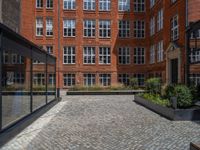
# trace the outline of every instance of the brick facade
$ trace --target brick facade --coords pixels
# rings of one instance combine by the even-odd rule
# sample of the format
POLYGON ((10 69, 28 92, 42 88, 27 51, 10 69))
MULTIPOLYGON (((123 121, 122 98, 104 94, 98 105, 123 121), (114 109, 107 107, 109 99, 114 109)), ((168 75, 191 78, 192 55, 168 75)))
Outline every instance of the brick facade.
MULTIPOLYGON (((99 0, 96 0, 96 7, 95 11, 87 11, 83 10, 83 1, 76 0, 76 10, 63 10, 63 0, 54 0, 53 9, 46 9, 46 0, 43 0, 44 4, 44 8, 37 9, 35 0, 22 0, 22 12, 21 33, 27 38, 37 44, 45 46, 48 45, 53 45, 54 54, 57 58, 57 78, 59 81, 56 86, 64 89, 63 82, 63 73, 71 73, 76 74, 76 85, 83 85, 83 73, 91 73, 95 75, 97 85, 99 82, 99 73, 111 73, 111 85, 118 84, 118 74, 130 74, 130 76, 143 73, 146 77, 153 76, 161 76, 164 82, 168 81, 166 65, 167 67, 167 50, 171 42, 171 18, 178 14, 179 30, 179 38, 175 41, 181 52, 181 69, 180 82, 184 82, 185 48, 186 11, 186 1, 182 0, 178 0, 173 5, 170 0, 157 0, 153 8, 150 9, 149 1, 145 1, 145 12, 140 12, 138 13, 134 12, 134 1, 131 0, 130 5, 130 12, 118 12, 118 0, 111 1, 111 11, 107 12, 99 11, 99 0), (40 37, 35 36, 35 27, 36 17, 43 17, 44 29, 45 32, 45 23, 46 17, 53 17, 53 37, 42 36, 40 37), (156 63, 150 64, 150 46, 153 44, 157 45, 161 39, 164 43, 164 59, 162 62, 158 62, 156 57, 155 62, 156 63), (72 19, 76 19, 76 37, 63 37, 63 18, 72 19), (92 19, 96 21, 96 36, 93 38, 83 37, 83 19, 92 19), (103 39, 98 37, 99 31, 98 22, 102 19, 107 19, 111 20, 111 38, 107 38, 103 39), (76 50, 76 64, 63 64, 63 46, 75 46, 76 50), (107 46, 111 47, 111 63, 108 65, 103 65, 99 64, 98 48, 102 46, 107 46), (91 64, 89 65, 83 64, 83 46, 94 46, 96 54, 95 56, 96 60, 95 64, 91 64), (134 20, 145 20, 145 38, 143 39, 134 38, 133 34, 134 20), (130 47, 130 64, 126 65, 120 65, 118 62, 118 47, 130 47), (130 38, 119 38, 118 21, 121 20, 130 20, 130 38), (145 47, 145 64, 139 65, 134 64, 134 47, 145 47), (157 29, 157 16, 158 12, 162 7, 164 11, 164 26, 162 30, 158 32, 157 29), (156 30, 154 36, 150 36, 150 17, 155 16, 155 22, 156 30)), ((194 19, 198 17, 191 13, 195 10, 189 12, 189 17, 194 19)), ((195 7, 191 3, 189 9, 195 7)), ((156 46, 155 57, 157 54, 157 46, 156 46)))

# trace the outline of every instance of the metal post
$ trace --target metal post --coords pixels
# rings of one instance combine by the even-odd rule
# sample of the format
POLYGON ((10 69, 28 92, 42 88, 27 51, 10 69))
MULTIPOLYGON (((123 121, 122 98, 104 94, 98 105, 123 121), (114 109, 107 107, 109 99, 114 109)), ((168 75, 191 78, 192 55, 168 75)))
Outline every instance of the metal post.
POLYGON ((186 79, 186 83, 189 87, 190 85, 190 56, 191 52, 190 47, 190 32, 186 32, 186 76, 185 74, 186 79))
POLYGON ((32 114, 33 110, 33 57, 32 50, 33 50, 31 46, 31 53, 30 66, 30 111, 32 114))
POLYGON ((2 129, 2 116, 3 118, 2 113, 2 79, 3 71, 2 69, 3 55, 2 42, 2 38, 3 34, 1 30, 0 32, 0 132, 2 129))
POLYGON ((46 77, 45 75, 46 80, 45 84, 46 83, 45 87, 46 93, 46 105, 48 102, 48 88, 47 84, 48 84, 47 78, 48 68, 47 70, 48 66, 48 63, 47 65, 48 60, 47 57, 47 53, 46 56, 46 63, 45 68, 46 72, 45 70, 46 74, 46 77))

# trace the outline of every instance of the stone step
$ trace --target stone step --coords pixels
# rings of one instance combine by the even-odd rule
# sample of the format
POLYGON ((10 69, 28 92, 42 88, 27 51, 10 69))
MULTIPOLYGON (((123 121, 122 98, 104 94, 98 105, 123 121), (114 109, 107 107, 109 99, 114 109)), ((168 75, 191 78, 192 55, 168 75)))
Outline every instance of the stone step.
POLYGON ((190 150, 200 150, 200 142, 198 143, 192 143, 191 141, 190 146, 190 150))

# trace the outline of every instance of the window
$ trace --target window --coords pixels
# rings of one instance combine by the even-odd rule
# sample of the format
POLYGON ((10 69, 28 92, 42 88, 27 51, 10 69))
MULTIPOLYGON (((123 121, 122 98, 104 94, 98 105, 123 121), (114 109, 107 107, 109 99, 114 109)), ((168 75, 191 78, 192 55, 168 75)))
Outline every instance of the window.
POLYGON ((164 50, 163 45, 163 41, 160 41, 158 44, 157 58, 158 63, 159 62, 163 61, 163 56, 164 50))
POLYGON ((200 62, 200 51, 196 51, 196 49, 195 48, 191 48, 190 61, 192 63, 196 62, 200 62))
POLYGON ((111 22, 108 20, 100 20, 99 23, 99 36, 102 38, 110 38, 111 34, 111 22))
POLYGON ((16 54, 12 54, 12 64, 24 64, 24 60, 25 61, 23 56, 16 54))
POLYGON ((95 64, 95 47, 84 47, 84 51, 83 55, 84 59, 83 57, 84 61, 84 64, 95 64))
POLYGON ((36 36, 42 36, 43 34, 43 19, 41 18, 36 18, 36 36))
POLYGON ((111 63, 111 59, 110 48, 108 47, 100 47, 99 50, 99 64, 110 64, 111 63))
POLYGON ((173 17, 171 21, 171 40, 174 41, 178 39, 179 37, 179 28, 178 19, 178 15, 177 15, 173 17))
POLYGON ((36 0, 36 8, 42 8, 43 6, 43 0, 36 0))
POLYGON ((75 60, 76 56, 75 51, 75 47, 69 46, 68 47, 64 47, 63 52, 63 64, 75 64, 75 60))
POLYGON ((150 21, 150 34, 152 37, 155 33, 155 17, 152 17, 150 21))
POLYGON ((15 83, 22 84, 24 83, 25 79, 24 73, 22 73, 14 72, 14 78, 13 82, 15 83))
POLYGON ((134 74, 134 79, 135 77, 138 81, 138 86, 144 86, 145 77, 144 74, 138 73, 139 74, 134 74))
POLYGON ((155 5, 155 1, 157 0, 150 0, 150 8, 151 8, 155 5))
POLYGON ((102 11, 110 11, 111 7, 111 0, 99 0, 99 10, 102 11))
POLYGON ((129 75, 130 74, 118 74, 118 82, 127 86, 128 85, 130 84, 130 79, 128 78, 130 78, 129 75))
POLYGON ((157 23, 157 31, 161 31, 159 30, 163 29, 163 18, 164 20, 163 15, 163 9, 162 9, 158 12, 157 23))
POLYGON ((53 0, 46 0, 46 6, 48 9, 52 9, 53 7, 53 0))
POLYGON ((52 54, 53 54, 53 46, 46 46, 47 53, 52 54))
POLYGON ((84 10, 95 10, 96 4, 95 5, 95 0, 84 0, 84 10))
POLYGON ((75 37, 76 27, 75 28, 76 25, 75 20, 64 20, 64 37, 75 37))
POLYGON ((84 74, 84 85, 87 86, 94 86, 96 84, 95 82, 96 80, 95 81, 95 77, 96 79, 95 74, 84 74))
POLYGON ((121 11, 129 11, 130 9, 130 0, 118 0, 118 10, 121 11))
POLYGON ((63 74, 64 83, 64 87, 68 87, 76 85, 75 84, 75 74, 63 74))
POLYGON ((134 0, 134 12, 144 12, 145 10, 145 0, 134 0))
POLYGON ((9 58, 9 53, 7 51, 3 51, 3 64, 9 64, 10 63, 9 58))
POLYGON ((96 22, 93 20, 85 20, 84 23, 84 36, 87 37, 95 37, 96 22))
POLYGON ((138 48, 134 48, 134 64, 145 64, 145 48, 137 47, 138 48))
POLYGON ((48 79, 48 83, 49 85, 54 86, 56 83, 56 78, 55 74, 49 74, 48 79))
POLYGON ((46 21, 46 35, 49 36, 53 36, 53 19, 51 18, 47 18, 46 21))
POLYGON ((101 86, 110 86, 111 84, 111 74, 100 74, 99 77, 99 79, 101 86))
POLYGON ((194 74, 190 74, 190 79, 192 84, 198 86, 196 85, 200 85, 200 73, 196 73, 194 74))
POLYGON ((130 64, 130 49, 127 47, 120 47, 118 53, 118 55, 119 59, 118 57, 119 61, 119 64, 130 64))
POLYGON ((75 10, 76 5, 76 1, 74 0, 63 0, 63 6, 65 10, 75 10))
POLYGON ((145 36, 145 22, 140 20, 136 20, 138 21, 134 21, 134 37, 137 38, 144 38, 145 36))
POLYGON ((34 85, 38 86, 39 85, 45 85, 45 74, 43 73, 37 73, 33 75, 33 81, 34 85))
POLYGON ((195 37, 198 39, 200 39, 200 29, 199 29, 196 31, 191 33, 191 39, 195 39, 195 37))
POLYGON ((121 20, 119 22, 119 37, 124 38, 126 38, 130 36, 130 22, 129 21, 121 20))
POLYGON ((156 63, 155 62, 155 46, 153 44, 150 48, 150 64, 156 63))

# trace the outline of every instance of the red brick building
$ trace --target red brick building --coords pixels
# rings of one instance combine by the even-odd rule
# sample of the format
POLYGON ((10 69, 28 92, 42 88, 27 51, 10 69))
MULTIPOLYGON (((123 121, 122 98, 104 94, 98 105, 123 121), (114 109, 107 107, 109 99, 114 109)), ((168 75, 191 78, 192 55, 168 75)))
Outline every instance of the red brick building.
MULTIPOLYGON (((189 3, 185 0, 28 0, 22 0, 21 32, 25 37, 44 48, 57 57, 57 78, 59 81, 56 85, 61 88, 65 88, 76 85, 101 85, 105 86, 114 85, 120 82, 128 85, 130 77, 135 77, 139 79, 139 84, 143 85, 145 78, 153 76, 157 76, 162 78, 163 82, 170 83, 179 83, 184 82, 185 76, 185 32, 188 22, 199 20, 199 10, 200 0, 189 1, 189 3)), ((200 73, 199 67, 195 67, 196 74, 200 73)), ((37 62, 36 66, 42 65, 37 62)))

